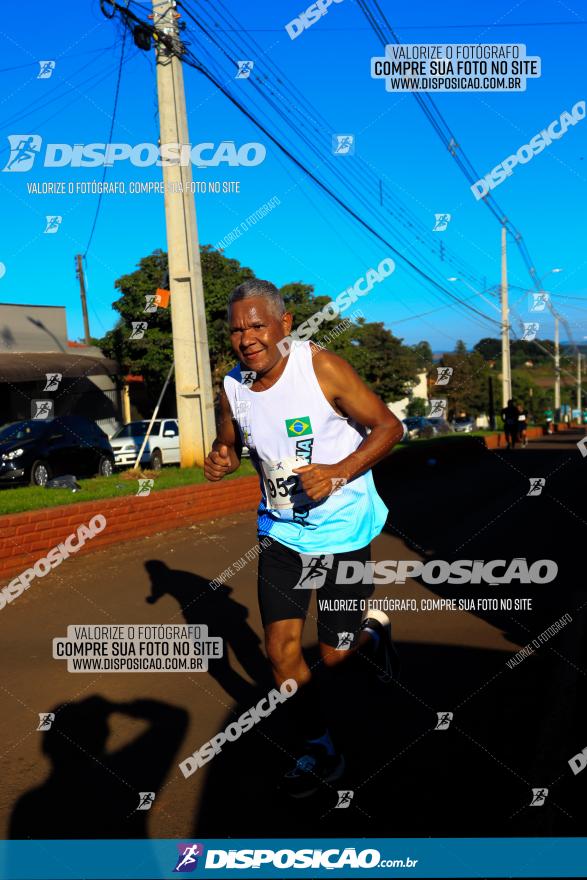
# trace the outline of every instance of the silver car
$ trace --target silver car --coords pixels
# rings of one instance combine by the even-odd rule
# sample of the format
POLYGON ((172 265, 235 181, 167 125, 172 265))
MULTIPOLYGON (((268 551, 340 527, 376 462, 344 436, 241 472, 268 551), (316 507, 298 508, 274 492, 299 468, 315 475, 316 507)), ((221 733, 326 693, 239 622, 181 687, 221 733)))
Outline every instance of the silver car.
POLYGON ((470 433, 474 430, 475 426, 475 420, 469 417, 456 417, 451 423, 453 431, 460 433, 470 433))
MULTIPOLYGON (((155 419, 139 464, 143 468, 149 468, 155 470, 160 470, 163 464, 180 464, 178 419, 155 419)), ((148 429, 149 420, 142 420, 128 423, 117 431, 110 440, 111 447, 114 453, 116 467, 132 467, 135 461, 148 429)))

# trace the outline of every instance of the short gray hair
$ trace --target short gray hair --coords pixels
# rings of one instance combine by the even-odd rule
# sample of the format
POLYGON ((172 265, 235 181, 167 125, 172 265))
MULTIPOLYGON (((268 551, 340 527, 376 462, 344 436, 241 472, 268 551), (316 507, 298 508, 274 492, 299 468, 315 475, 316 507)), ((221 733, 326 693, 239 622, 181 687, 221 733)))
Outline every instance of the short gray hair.
POLYGON ((231 293, 228 302, 227 310, 228 318, 230 315, 230 309, 235 302, 252 298, 262 298, 267 300, 269 308, 275 317, 279 319, 287 311, 281 294, 275 285, 268 281, 257 279, 250 279, 238 285, 231 293))

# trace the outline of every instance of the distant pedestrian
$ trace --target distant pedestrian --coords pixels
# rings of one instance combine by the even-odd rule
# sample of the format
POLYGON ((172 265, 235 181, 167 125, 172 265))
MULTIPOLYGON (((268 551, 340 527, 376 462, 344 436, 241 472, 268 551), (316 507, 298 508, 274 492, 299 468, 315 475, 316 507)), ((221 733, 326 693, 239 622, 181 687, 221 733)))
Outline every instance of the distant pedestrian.
POLYGON ((509 399, 506 407, 502 409, 501 415, 504 425, 504 431, 508 449, 514 449, 518 438, 518 422, 519 412, 517 407, 511 399, 509 399))
POLYGON ((528 412, 522 405, 518 405, 518 422, 517 426, 518 430, 518 436, 524 448, 527 446, 527 434, 528 412))

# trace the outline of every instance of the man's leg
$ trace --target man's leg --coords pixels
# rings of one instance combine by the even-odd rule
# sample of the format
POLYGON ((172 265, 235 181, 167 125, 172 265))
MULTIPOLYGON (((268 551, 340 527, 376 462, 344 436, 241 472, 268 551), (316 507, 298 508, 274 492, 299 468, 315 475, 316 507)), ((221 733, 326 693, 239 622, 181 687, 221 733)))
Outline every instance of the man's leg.
POLYGON ((300 687, 310 680, 311 674, 302 654, 301 640, 304 623, 304 618, 280 620, 267 624, 265 628, 265 641, 266 649, 276 683, 280 686, 286 679, 294 678, 300 687))
MULTIPOLYGON (((366 565, 371 559, 371 545, 356 550, 335 555, 333 564, 318 595, 318 635, 323 668, 329 670, 342 669, 342 675, 347 673, 341 664, 357 655, 362 659, 361 666, 384 682, 388 682, 398 675, 398 658, 391 639, 391 627, 389 619, 382 611, 369 608, 369 600, 374 591, 374 586, 366 575, 370 570, 366 565), (349 563, 354 564, 355 570, 363 571, 363 576, 355 583, 338 582, 338 570, 341 563, 345 572, 349 569, 349 563)), ((353 660, 353 666, 358 666, 357 662, 353 660)))
POLYGON ((320 697, 315 680, 303 656, 301 642, 304 620, 298 619, 290 619, 273 622, 267 625, 265 630, 266 648, 276 683, 279 687, 286 679, 294 679, 299 687, 296 693, 287 705, 293 714, 296 728, 302 743, 314 739, 319 739, 328 733, 320 697))

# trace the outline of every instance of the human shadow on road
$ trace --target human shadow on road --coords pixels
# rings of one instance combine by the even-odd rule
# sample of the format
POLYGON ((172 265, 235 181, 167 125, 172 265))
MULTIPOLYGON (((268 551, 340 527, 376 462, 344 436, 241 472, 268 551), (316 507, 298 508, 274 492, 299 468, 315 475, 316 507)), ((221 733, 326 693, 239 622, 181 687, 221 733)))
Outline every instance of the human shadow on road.
MULTIPOLYGON (((254 729, 230 743, 197 773, 205 774, 204 789, 194 827, 195 837, 429 837, 580 835, 584 826, 584 788, 569 768, 568 759, 582 749, 584 726, 578 722, 584 701, 585 643, 579 649, 574 625, 521 664, 506 665, 516 651, 438 644, 434 614, 418 613, 419 641, 398 644, 403 671, 400 681, 386 689, 371 675, 341 676, 329 695, 335 710, 334 734, 348 761, 343 779, 298 802, 280 795, 276 784, 295 752, 284 704, 254 729), (349 808, 336 809, 338 790, 354 791, 349 808), (532 788, 549 790, 544 804, 531 807, 532 788), (436 729, 439 713, 454 713, 446 729, 436 729)), ((558 445, 494 455, 472 437, 465 441, 400 453, 385 460, 375 470, 376 485, 390 512, 386 532, 402 541, 413 557, 428 560, 546 558, 556 560, 560 573, 554 585, 425 585, 434 597, 533 597, 533 612, 470 611, 497 628, 516 645, 523 646, 567 609, 570 600, 578 606, 582 559, 576 548, 584 545, 581 503, 584 481, 578 472, 582 459, 558 445), (528 497, 529 477, 547 477, 542 496, 528 497)), ((393 584, 376 588, 375 598, 397 595, 393 584)), ((460 612, 460 628, 466 638, 466 624, 460 612)), ((249 706, 235 707, 234 718, 249 706)), ((317 658, 315 650, 309 657, 310 666, 317 658)))
POLYGON ((141 801, 139 792, 155 792, 154 808, 156 808, 156 795, 167 775, 187 729, 189 715, 184 709, 154 699, 143 699, 118 703, 94 695, 83 700, 58 706, 52 710, 55 716, 50 728, 42 734, 42 751, 52 764, 49 778, 38 787, 27 792, 16 802, 10 821, 9 838, 16 839, 146 838, 149 809, 137 809, 141 801), (148 722, 147 730, 116 751, 108 751, 109 719, 114 712, 148 722))
MULTIPOLYGON (((398 684, 382 685, 369 669, 354 668, 336 680, 328 696, 335 710, 329 717, 334 740, 346 757, 346 772, 339 781, 321 785, 317 793, 298 801, 279 792, 280 776, 293 765, 292 727, 286 703, 236 741, 226 742, 211 762, 196 772, 205 776, 192 834, 193 838, 236 837, 284 838, 467 837, 581 834, 581 813, 576 810, 579 800, 564 755, 553 755, 540 773, 535 769, 533 741, 542 711, 542 696, 534 667, 530 663, 513 673, 504 666, 508 655, 501 651, 402 642, 399 646, 404 671, 398 684), (547 786, 562 775, 558 785, 550 785, 550 798, 540 809, 530 808, 533 787, 547 786), (352 791, 350 806, 342 810, 336 807, 339 791, 352 791), (448 727, 437 729, 439 714, 454 713, 448 727), (484 684, 480 696, 470 698, 484 684)), ((250 706, 241 703, 217 729, 223 729, 250 706)), ((306 652, 310 666, 317 661, 317 649, 306 652)))
MULTIPOLYGON (((584 462, 572 445, 583 432, 569 432, 566 436, 544 439, 539 446, 513 451, 489 451, 475 438, 462 438, 398 452, 380 463, 374 472, 377 489, 390 511, 385 532, 398 538, 425 562, 433 560, 503 560, 526 559, 529 565, 537 560, 551 559, 559 566, 556 580, 550 584, 524 583, 514 579, 511 584, 424 584, 436 595, 453 598, 488 597, 532 598, 532 610, 507 611, 479 609, 472 613, 503 630, 507 637, 521 646, 568 610, 583 579, 582 562, 575 549, 584 544, 584 462), (545 485, 538 495, 529 495, 530 478, 545 477, 545 485)), ((394 595, 394 584, 381 588, 381 593, 394 595)))
POLYGON ((231 598, 232 589, 222 585, 214 590, 206 579, 189 571, 171 569, 162 560, 147 560, 145 566, 151 580, 151 592, 146 601, 150 604, 154 604, 165 595, 171 595, 179 604, 186 623, 193 625, 207 625, 209 636, 220 636, 223 640, 223 656, 219 659, 209 660, 208 672, 235 701, 254 702, 259 686, 272 687, 268 662, 260 647, 262 641, 247 622, 249 611, 245 606, 231 598), (238 661, 247 675, 252 679, 253 685, 231 666, 227 647, 232 649, 238 661))

